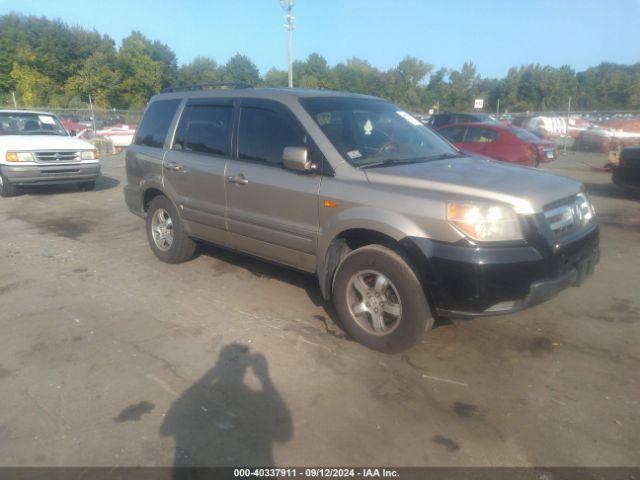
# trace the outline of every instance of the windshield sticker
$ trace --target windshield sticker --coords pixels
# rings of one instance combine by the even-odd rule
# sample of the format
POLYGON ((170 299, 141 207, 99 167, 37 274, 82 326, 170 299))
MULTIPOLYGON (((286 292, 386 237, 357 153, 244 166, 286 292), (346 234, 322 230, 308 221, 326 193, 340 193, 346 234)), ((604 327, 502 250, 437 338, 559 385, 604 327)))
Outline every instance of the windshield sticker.
POLYGON ((373 130, 373 125, 372 125, 370 120, 368 118, 366 122, 364 125, 364 134, 368 136, 372 134, 373 130))
POLYGON ((53 117, 45 115, 38 115, 38 119, 39 119, 41 123, 51 125, 55 125, 56 123, 53 117))
POLYGON ((353 160, 362 157, 362 155, 360 151, 358 150, 354 150, 347 152, 347 156, 353 160))
POLYGON ((422 124, 421 122, 412 116, 408 113, 404 111, 397 111, 396 113, 410 123, 415 126, 421 126, 422 124))
POLYGON ((319 113, 316 117, 317 123, 321 126, 327 125, 331 123, 331 112, 322 112, 324 113, 319 113))

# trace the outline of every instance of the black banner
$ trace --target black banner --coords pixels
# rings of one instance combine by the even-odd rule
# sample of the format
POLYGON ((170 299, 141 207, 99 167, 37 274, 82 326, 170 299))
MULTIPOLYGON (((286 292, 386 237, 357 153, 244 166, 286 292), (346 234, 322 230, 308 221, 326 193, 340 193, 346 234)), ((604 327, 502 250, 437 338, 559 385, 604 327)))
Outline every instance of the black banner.
POLYGON ((456 467, 284 467, 275 468, 241 467, 57 467, 1 467, 0 472, 0 480, 173 480, 264 479, 310 479, 373 479, 382 478, 398 480, 640 480, 640 468, 612 467, 581 468, 567 467, 538 467, 534 468, 516 467, 493 468, 477 467, 460 468, 456 467))

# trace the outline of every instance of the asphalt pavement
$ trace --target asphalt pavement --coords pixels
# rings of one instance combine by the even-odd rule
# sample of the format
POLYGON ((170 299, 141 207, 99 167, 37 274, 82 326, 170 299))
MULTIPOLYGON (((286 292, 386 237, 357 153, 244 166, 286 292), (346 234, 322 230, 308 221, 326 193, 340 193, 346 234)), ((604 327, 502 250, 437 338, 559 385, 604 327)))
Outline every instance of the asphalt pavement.
POLYGON ((103 158, 103 173, 95 192, 80 192, 72 186, 29 189, 16 198, 0 199, 0 466, 260 465, 527 466, 636 466, 640 464, 640 291, 640 195, 620 190, 610 183, 610 175, 588 167, 603 165, 604 155, 570 153, 544 168, 584 181, 600 215, 602 257, 594 276, 580 288, 570 289, 548 303, 514 315, 453 322, 441 320, 421 344, 402 355, 390 356, 371 351, 346 338, 323 302, 315 278, 209 246, 191 262, 169 266, 157 260, 148 247, 143 221, 127 211, 121 194, 125 176, 123 155, 103 158))

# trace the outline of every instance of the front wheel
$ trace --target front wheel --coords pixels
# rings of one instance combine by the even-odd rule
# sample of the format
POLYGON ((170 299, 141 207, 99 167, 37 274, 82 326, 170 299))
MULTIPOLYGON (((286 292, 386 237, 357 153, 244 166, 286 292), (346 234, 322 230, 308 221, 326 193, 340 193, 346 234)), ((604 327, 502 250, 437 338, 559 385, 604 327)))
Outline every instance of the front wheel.
POLYGON ((0 197, 11 197, 17 195, 17 187, 9 182, 1 173, 0 176, 0 197))
POLYGON ((148 241, 152 250, 159 259, 167 263, 179 263, 191 259, 194 255, 196 248, 196 244, 187 234, 182 224, 176 209, 172 203, 165 196, 157 196, 151 201, 147 213, 146 221, 148 241))
POLYGON ((337 269, 333 289, 333 296, 337 312, 345 330, 360 343, 370 348, 388 353, 396 353, 405 350, 422 339, 425 333, 432 328, 434 321, 420 281, 416 274, 402 254, 391 249, 380 245, 368 245, 353 251, 346 256, 337 269))

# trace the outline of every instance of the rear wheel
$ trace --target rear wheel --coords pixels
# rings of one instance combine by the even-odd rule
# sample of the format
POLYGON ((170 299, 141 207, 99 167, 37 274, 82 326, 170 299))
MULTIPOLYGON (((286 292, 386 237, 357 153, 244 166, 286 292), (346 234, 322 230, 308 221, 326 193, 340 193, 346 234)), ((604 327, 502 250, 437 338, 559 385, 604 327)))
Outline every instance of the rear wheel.
POLYGON ((146 222, 148 240, 151 248, 158 258, 163 261, 169 263, 179 263, 191 259, 194 255, 196 248, 196 243, 189 237, 184 229, 177 211, 174 206, 166 197, 159 195, 152 200, 148 208, 146 222))
POLYGON ((16 195, 17 191, 17 187, 9 182, 1 173, 0 175, 0 197, 11 197, 16 195))
POLYGON ((389 353, 395 353, 405 350, 422 339, 425 333, 432 328, 434 321, 421 284, 414 271, 401 253, 380 245, 368 245, 353 251, 344 258, 336 273, 333 290, 335 306, 345 330, 359 342, 370 348, 389 353))

